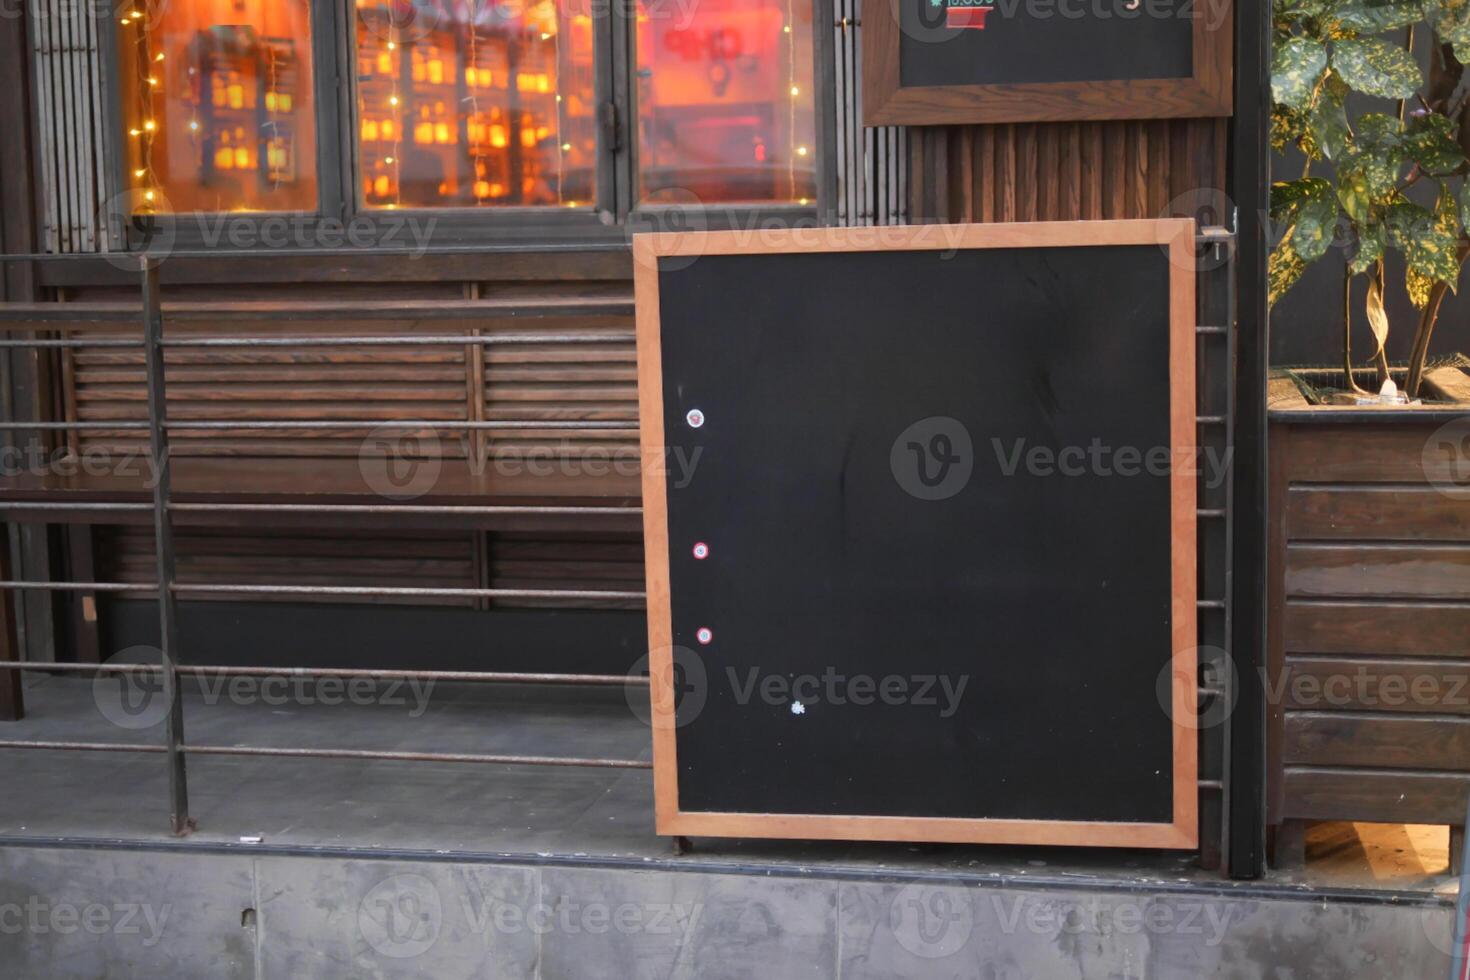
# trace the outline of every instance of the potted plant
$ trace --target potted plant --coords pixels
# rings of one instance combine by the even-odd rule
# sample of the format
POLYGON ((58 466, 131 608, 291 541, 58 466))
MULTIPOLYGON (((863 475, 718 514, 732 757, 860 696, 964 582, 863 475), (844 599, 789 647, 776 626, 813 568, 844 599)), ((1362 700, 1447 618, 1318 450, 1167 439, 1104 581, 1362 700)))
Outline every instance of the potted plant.
POLYGON ((1428 353, 1446 295, 1455 289, 1469 254, 1470 80, 1470 0, 1277 0, 1274 7, 1273 146, 1296 147, 1305 157, 1300 174, 1272 185, 1271 216, 1280 237, 1269 260, 1269 294, 1273 305, 1315 261, 1343 261, 1341 369, 1281 372, 1271 383, 1268 695, 1269 817, 1277 829, 1278 859, 1295 850, 1304 821, 1328 819, 1452 825, 1452 849, 1463 838, 1466 786, 1470 784, 1470 744, 1463 731, 1470 709, 1470 531, 1470 378, 1463 357, 1434 363, 1428 353), (1416 311, 1408 363, 1390 365, 1385 348, 1390 326, 1386 295, 1404 288, 1416 311), (1375 347, 1354 360, 1352 281, 1366 278, 1365 316, 1375 347), (1390 281, 1386 257, 1400 253, 1406 272, 1390 281))

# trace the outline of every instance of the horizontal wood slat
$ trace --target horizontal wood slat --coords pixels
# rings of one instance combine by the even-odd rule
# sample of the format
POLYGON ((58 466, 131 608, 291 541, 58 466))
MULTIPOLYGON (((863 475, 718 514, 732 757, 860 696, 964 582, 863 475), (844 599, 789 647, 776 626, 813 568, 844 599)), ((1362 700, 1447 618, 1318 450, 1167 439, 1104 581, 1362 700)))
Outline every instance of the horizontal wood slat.
POLYGON ((1470 599, 1470 545, 1386 545, 1364 543, 1351 545, 1295 544, 1288 545, 1286 560, 1286 587, 1288 596, 1335 597, 1373 597, 1427 599, 1470 599))
POLYGON ((1351 820, 1373 822, 1432 823, 1460 825, 1465 818, 1466 796, 1470 789, 1470 774, 1335 768, 1326 769, 1287 767, 1284 772, 1284 799, 1281 819, 1351 820))
MULTIPOLYGON (((484 351, 484 419, 498 421, 534 421, 543 420, 636 423, 638 418, 635 347, 631 341, 615 341, 589 349, 584 360, 573 360, 574 352, 552 344, 497 345, 484 351)), ((488 455, 496 459, 526 459, 589 460, 604 463, 617 459, 636 460, 638 452, 637 428, 612 428, 600 430, 517 430, 491 433, 486 441, 488 455)), ((632 324, 605 320, 601 329, 626 331, 632 324)), ((517 333, 535 333, 534 328, 517 333)))
POLYGON ((1319 766, 1353 766, 1375 768, 1395 768, 1470 772, 1470 719, 1441 717, 1426 719, 1415 718, 1373 717, 1346 713, 1294 712, 1286 717, 1283 753, 1285 763, 1319 766))
POLYGON ((1293 540, 1387 540, 1470 541, 1470 501, 1459 499, 1430 487, 1329 487, 1299 485, 1288 489, 1286 520, 1293 540))
POLYGON ((1470 715, 1470 661, 1446 662, 1400 658, 1380 658, 1356 660, 1288 657, 1284 678, 1270 680, 1281 685, 1267 695, 1289 711, 1357 711, 1470 715))
POLYGON ((1292 427, 1290 434, 1290 450, 1285 456, 1285 479, 1291 483, 1407 483, 1411 484, 1442 483, 1452 486, 1464 480, 1463 464, 1435 450, 1430 442, 1439 424, 1416 425, 1406 423, 1392 426, 1352 425, 1348 436, 1340 426, 1304 425, 1292 427))
MULTIPOLYGON (((633 591, 641 590, 644 580, 642 539, 640 534, 539 535, 523 533, 494 533, 489 535, 487 545, 489 582, 493 588, 516 588, 633 591)), ((642 609, 643 602, 626 600, 575 602, 560 600, 495 600, 498 607, 642 609)))
POLYGON ((1424 657, 1470 657, 1470 604, 1428 603, 1338 603, 1291 601, 1286 604, 1284 619, 1284 646, 1288 653, 1321 653, 1402 655, 1424 657))
MULTIPOLYGON (((351 536, 258 528, 240 531, 181 528, 175 532, 179 584, 272 584, 447 588, 478 588, 477 562, 473 532, 359 532, 351 536)), ((153 533, 149 528, 107 527, 98 530, 98 575, 102 580, 141 583, 157 581, 153 533)), ((332 596, 328 597, 290 596, 287 601, 309 601, 473 606, 473 599, 332 596)), ((184 588, 181 597, 226 601, 240 598, 220 594, 192 595, 184 588)), ((128 593, 125 598, 148 598, 151 593, 128 593)))

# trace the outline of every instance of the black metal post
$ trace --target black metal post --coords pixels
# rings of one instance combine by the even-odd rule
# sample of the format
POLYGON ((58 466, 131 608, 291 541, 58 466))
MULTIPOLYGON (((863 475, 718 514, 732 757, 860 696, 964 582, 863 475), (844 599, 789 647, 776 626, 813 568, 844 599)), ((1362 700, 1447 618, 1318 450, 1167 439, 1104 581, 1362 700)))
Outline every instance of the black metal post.
POLYGON ((1256 878, 1264 872, 1265 832, 1265 705, 1260 666, 1264 664, 1266 642, 1267 458, 1266 387, 1269 355, 1267 309, 1265 210, 1267 205, 1270 102, 1269 7, 1263 0, 1237 0, 1235 116, 1230 144, 1230 186, 1236 209, 1237 256, 1236 411, 1233 481, 1233 595, 1231 652, 1237 671, 1238 687, 1231 727, 1228 869, 1234 878, 1256 878))
POLYGON ((171 824, 174 835, 186 835, 194 828, 188 810, 182 704, 177 667, 179 645, 175 583, 175 554, 170 515, 170 459, 166 422, 167 417, 165 375, 162 342, 163 323, 158 260, 147 256, 141 259, 144 339, 150 442, 153 465, 153 489, 163 695, 168 706, 165 722, 166 751, 168 760, 171 824))

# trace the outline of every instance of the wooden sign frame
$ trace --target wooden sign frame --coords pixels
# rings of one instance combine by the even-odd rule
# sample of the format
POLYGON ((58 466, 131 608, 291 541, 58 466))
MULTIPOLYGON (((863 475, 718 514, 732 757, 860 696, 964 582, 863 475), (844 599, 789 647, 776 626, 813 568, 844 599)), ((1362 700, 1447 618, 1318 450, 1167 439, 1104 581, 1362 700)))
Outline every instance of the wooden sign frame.
POLYGON ((978 124, 1162 118, 1218 117, 1231 116, 1233 101, 1233 3, 1229 0, 1198 0, 1200 14, 1193 19, 1192 76, 1184 78, 1167 78, 947 86, 901 86, 900 81, 900 0, 887 0, 888 16, 878 6, 863 21, 863 121, 866 126, 978 124), (1210 17, 1220 18, 1212 29, 1204 12, 1208 1, 1210 17))
POLYGON ((644 519, 656 831, 661 835, 846 840, 867 840, 1192 849, 1198 846, 1196 478, 1190 467, 1174 465, 1170 474, 1171 595, 1172 819, 1170 823, 684 811, 679 805, 668 516, 659 281, 659 257, 692 257, 734 254, 1050 248, 1054 247, 1156 245, 1168 253, 1169 270, 1169 428, 1173 460, 1196 459, 1195 223, 1188 219, 1161 219, 964 225, 937 225, 642 234, 633 238, 644 519))

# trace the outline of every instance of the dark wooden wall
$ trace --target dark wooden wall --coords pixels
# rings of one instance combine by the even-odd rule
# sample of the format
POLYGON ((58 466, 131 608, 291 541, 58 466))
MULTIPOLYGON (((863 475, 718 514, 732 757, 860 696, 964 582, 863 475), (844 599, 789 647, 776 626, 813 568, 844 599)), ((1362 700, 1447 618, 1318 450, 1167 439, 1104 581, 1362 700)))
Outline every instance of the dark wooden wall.
POLYGON ((1187 119, 1173 120, 932 127, 911 130, 911 207, 916 221, 977 222, 1099 219, 1198 216, 1202 223, 1226 224, 1230 216, 1223 213, 1228 119, 1187 119))

